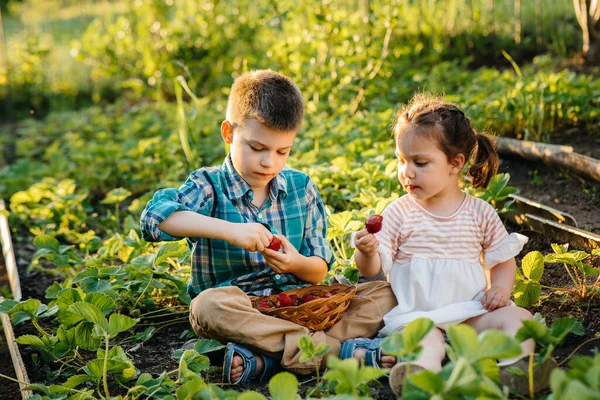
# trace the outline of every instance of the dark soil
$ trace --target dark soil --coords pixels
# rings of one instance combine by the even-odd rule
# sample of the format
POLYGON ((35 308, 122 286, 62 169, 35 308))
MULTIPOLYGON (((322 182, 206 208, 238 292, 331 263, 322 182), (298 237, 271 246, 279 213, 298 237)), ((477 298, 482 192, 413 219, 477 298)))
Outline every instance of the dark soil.
MULTIPOLYGON (((553 170, 542 164, 537 164, 516 159, 501 159, 500 172, 508 172, 511 176, 509 185, 519 188, 521 195, 570 214, 576 219, 580 228, 600 234, 600 183, 585 181, 569 172, 553 170)), ((579 348, 584 341, 594 338, 600 331, 600 290, 596 286, 596 295, 583 301, 569 291, 572 284, 562 265, 547 265, 542 284, 554 287, 564 288, 564 291, 542 292, 543 298, 539 305, 529 310, 544 315, 548 324, 561 317, 572 316, 581 321, 585 328, 584 337, 570 335, 560 347, 556 349, 554 355, 558 362, 563 362, 574 352, 579 355, 592 355, 593 349, 600 346, 597 340, 579 348)), ((139 370, 157 376, 163 372, 175 370, 178 364, 172 353, 186 341, 180 335, 189 328, 187 322, 165 328, 144 344, 124 344, 124 348, 139 370)), ((44 301, 45 290, 56 278, 37 272, 25 272, 35 248, 29 243, 15 243, 16 255, 24 298, 34 297, 44 301)), ((568 132, 552 138, 553 143, 570 144, 576 152, 600 159, 599 137, 583 135, 579 132, 568 132)), ((531 238, 520 257, 535 249, 545 254, 552 252, 550 240, 534 232, 522 232, 519 227, 508 225, 509 231, 519 231, 531 238)), ((46 372, 33 365, 31 349, 20 348, 31 380, 48 382, 46 372)), ((222 354, 215 352, 211 357, 211 365, 215 366, 206 373, 206 379, 210 382, 220 382, 222 354)), ((387 384, 383 379, 372 386, 372 396, 377 399, 396 399, 387 384)), ((2 379, 0 399, 18 398, 18 387, 2 379)), ((300 396, 306 396, 306 392, 315 386, 314 377, 299 376, 300 396)), ((2 357, 0 364, 0 373, 15 376, 9 357, 2 357)), ((253 390, 269 395, 266 384, 254 384, 243 390, 253 390)), ((6 354, 5 342, 0 337, 0 353, 6 354)), ((29 329, 19 325, 17 335, 23 334, 29 329)), ((600 259, 596 257, 591 260, 595 267, 600 267, 600 259)), ((1 287, 7 287, 9 283, 0 281, 1 287)))

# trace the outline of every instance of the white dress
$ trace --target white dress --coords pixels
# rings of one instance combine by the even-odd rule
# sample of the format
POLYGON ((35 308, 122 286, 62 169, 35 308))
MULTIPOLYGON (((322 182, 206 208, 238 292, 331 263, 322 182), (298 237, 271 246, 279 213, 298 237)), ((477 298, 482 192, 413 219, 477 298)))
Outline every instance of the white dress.
POLYGON ((472 317, 488 312, 479 301, 487 286, 485 268, 490 268, 517 255, 528 240, 525 236, 515 233, 509 235, 493 207, 483 200, 467 195, 459 208, 449 217, 436 216, 423 208, 408 194, 389 205, 383 213, 383 229, 376 235, 380 243, 379 250, 382 260, 383 271, 389 274, 390 282, 399 304, 384 316, 385 327, 379 332, 379 336, 387 336, 418 318, 425 317, 433 320, 436 326, 443 329, 472 317))

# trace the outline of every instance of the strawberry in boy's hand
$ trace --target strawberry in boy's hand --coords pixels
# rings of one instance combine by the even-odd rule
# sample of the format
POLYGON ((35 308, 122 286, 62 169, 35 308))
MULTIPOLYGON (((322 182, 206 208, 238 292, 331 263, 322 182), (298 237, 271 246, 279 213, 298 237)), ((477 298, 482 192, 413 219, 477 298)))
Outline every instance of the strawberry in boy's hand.
POLYGON ((381 215, 376 214, 372 215, 371 215, 366 219, 365 224, 367 231, 372 234, 379 232, 381 230, 382 226, 383 217, 381 215))
POLYGON ((273 234, 273 238, 272 238, 270 243, 268 246, 268 248, 275 251, 279 251, 279 250, 281 246, 281 240, 274 235, 273 234))

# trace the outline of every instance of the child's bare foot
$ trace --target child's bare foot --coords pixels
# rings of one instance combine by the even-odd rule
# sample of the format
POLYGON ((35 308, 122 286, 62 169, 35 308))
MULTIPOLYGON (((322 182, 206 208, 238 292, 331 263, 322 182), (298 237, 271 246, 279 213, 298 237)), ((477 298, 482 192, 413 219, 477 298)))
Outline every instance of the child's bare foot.
MULTIPOLYGON (((382 368, 392 368, 397 362, 397 361, 396 357, 382 354, 380 360, 380 365, 378 365, 382 368)), ((367 349, 363 348, 359 348, 355 350, 353 354, 353 358, 355 358, 359 360, 360 361, 365 359, 365 356, 367 349)))
MULTIPOLYGON (((241 377, 244 371, 243 360, 241 356, 236 353, 233 357, 231 364, 230 382, 237 382, 241 377)), ((264 361, 262 356, 255 354, 254 356, 256 360, 256 369, 253 377, 258 377, 263 372, 264 368, 264 361)))

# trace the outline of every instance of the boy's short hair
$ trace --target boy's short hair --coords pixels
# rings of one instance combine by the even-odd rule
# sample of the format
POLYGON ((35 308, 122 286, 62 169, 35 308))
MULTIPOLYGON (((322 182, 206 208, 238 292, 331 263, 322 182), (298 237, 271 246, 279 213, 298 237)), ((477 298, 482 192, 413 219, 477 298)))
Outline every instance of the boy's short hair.
POLYGON ((256 70, 244 73, 235 80, 232 86, 228 102, 226 119, 233 123, 244 126, 247 119, 254 119, 271 129, 278 131, 299 131, 302 122, 304 111, 304 101, 300 89, 291 79, 284 75, 270 70, 256 70))

